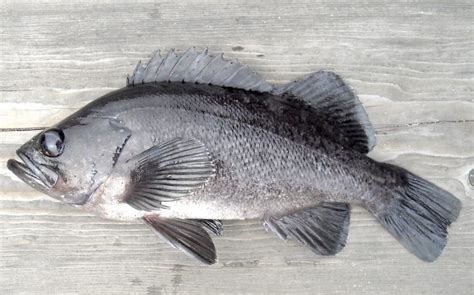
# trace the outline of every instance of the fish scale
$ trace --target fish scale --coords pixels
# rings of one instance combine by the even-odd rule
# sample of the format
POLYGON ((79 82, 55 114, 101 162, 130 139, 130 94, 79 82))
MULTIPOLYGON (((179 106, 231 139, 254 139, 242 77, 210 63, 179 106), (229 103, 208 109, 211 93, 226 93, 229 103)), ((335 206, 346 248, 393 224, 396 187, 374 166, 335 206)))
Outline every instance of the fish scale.
MULTIPOLYGON (((206 97, 196 95, 186 96, 179 96, 172 93, 170 84, 166 84, 167 90, 160 95, 144 95, 137 107, 123 100, 119 100, 114 103, 109 100, 103 109, 104 113, 115 116, 114 111, 121 110, 117 117, 131 129, 132 137, 122 152, 121 158, 126 159, 153 145, 148 132, 141 132, 144 126, 150 125, 148 112, 158 118, 154 122, 153 137, 161 138, 163 142, 178 137, 193 138, 206 143, 211 154, 219 154, 221 160, 229 166, 229 171, 224 170, 223 174, 232 176, 232 179, 216 179, 236 188, 231 192, 235 197, 234 202, 242 204, 239 197, 246 199, 250 196, 265 195, 265 191, 260 192, 254 188, 246 185, 250 180, 259 179, 259 184, 274 193, 273 185, 282 183, 287 184, 287 189, 278 196, 273 195, 262 199, 271 200, 290 199, 284 202, 288 206, 281 211, 272 211, 270 201, 255 204, 267 210, 256 213, 243 204, 247 215, 240 213, 239 218, 261 218, 267 215, 280 215, 299 207, 304 208, 338 196, 342 201, 349 193, 342 190, 334 191, 335 184, 347 189, 351 187, 350 194, 358 191, 358 187, 350 185, 362 182, 357 179, 365 176, 360 171, 351 168, 367 166, 363 171, 370 171, 371 164, 378 174, 377 166, 373 161, 359 153, 339 148, 326 149, 332 142, 321 138, 317 141, 327 143, 311 149, 301 144, 295 144, 292 139, 276 133, 293 134, 282 128, 268 132, 266 126, 279 124, 271 114, 254 114, 253 125, 247 120, 238 121, 251 115, 248 110, 238 103, 238 97, 222 97, 218 94, 212 95, 212 86, 190 85, 175 84, 177 93, 199 91, 203 89, 210 94, 206 97), (221 99, 226 99, 227 111, 233 114, 230 118, 222 117, 211 108, 205 114, 206 105, 214 105, 221 99), (322 162, 333 170, 319 169, 322 162), (294 191, 305 191, 304 195, 294 196, 294 191), (158 128, 166 124, 167 128, 158 128), (334 177, 329 178, 327 173, 334 177)), ((221 185, 209 185, 201 191, 194 192, 192 196, 167 204, 170 208, 170 212, 160 212, 168 217, 192 218, 199 219, 209 212, 201 213, 197 210, 191 210, 193 215, 187 216, 181 212, 186 204, 192 204, 199 200, 202 204, 213 203, 213 199, 207 200, 206 197, 218 193, 222 196, 230 193, 222 190, 221 185), (171 213, 177 211, 175 216, 171 213)), ((235 219, 239 212, 233 212, 232 216, 212 216, 212 218, 227 219, 235 219)), ((136 86, 146 93, 152 90, 146 84, 136 86)), ((160 86, 154 85, 151 88, 154 92, 160 86)), ((360 202, 359 197, 355 200, 346 200, 360 202)), ((218 212, 219 208, 214 208, 213 212, 218 212)), ((235 91, 236 96, 241 94, 235 91)))

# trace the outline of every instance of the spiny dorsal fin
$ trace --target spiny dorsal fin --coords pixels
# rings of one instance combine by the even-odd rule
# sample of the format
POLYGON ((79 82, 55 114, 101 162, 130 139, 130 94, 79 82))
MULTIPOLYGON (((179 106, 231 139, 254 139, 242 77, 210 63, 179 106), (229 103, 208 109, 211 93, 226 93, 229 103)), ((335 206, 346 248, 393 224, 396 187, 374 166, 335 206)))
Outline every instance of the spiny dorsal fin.
POLYGON ((320 71, 311 74, 301 79, 286 84, 274 89, 273 93, 277 95, 290 94, 307 102, 321 118, 323 120, 335 127, 349 140, 351 147, 363 153, 369 152, 375 145, 375 136, 374 131, 364 107, 348 85, 339 76, 332 72, 326 71, 320 71))
POLYGON ((264 226, 268 229, 272 230, 280 239, 287 240, 289 236, 294 238, 318 255, 334 255, 340 251, 345 245, 348 233, 348 229, 350 217, 350 208, 349 204, 343 203, 335 203, 323 202, 316 207, 303 210, 278 218, 271 217, 264 222, 264 226))
POLYGON ((155 82, 187 82, 205 84, 250 90, 262 92, 270 92, 272 89, 272 85, 264 80, 247 66, 242 64, 236 59, 229 60, 224 58, 223 54, 215 55, 209 54, 207 48, 200 52, 193 47, 181 55, 177 55, 174 49, 170 50, 164 58, 161 56, 159 51, 155 52, 153 56, 147 64, 143 65, 139 62, 131 76, 127 78, 127 86, 132 86, 136 84, 155 82))

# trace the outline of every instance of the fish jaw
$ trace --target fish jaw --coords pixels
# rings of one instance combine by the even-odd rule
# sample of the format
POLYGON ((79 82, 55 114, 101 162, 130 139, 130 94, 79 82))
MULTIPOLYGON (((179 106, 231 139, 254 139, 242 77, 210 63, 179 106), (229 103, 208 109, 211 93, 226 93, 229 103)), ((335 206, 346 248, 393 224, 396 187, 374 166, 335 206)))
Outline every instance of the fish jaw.
POLYGON ((65 203, 73 205, 83 205, 89 200, 90 195, 85 192, 68 192, 68 188, 62 176, 51 167, 49 165, 36 162, 29 156, 20 149, 17 154, 21 161, 18 161, 14 159, 9 159, 7 162, 7 168, 21 180, 29 185, 36 190, 49 196, 50 197, 65 203))
POLYGON ((40 164, 36 164, 25 154, 20 151, 17 151, 17 155, 18 155, 22 162, 13 159, 9 159, 7 163, 7 168, 15 174, 19 178, 26 183, 35 189, 51 196, 51 189, 57 184, 59 179, 59 175, 55 171, 50 168, 40 164))

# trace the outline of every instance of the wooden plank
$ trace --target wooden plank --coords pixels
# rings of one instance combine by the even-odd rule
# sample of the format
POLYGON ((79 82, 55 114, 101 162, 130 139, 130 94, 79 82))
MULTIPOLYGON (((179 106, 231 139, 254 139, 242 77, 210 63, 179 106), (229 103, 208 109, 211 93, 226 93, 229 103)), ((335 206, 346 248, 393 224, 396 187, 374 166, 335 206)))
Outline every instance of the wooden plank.
POLYGON ((0 51, 0 174, 0 293, 139 293, 157 294, 180 293, 360 293, 375 294, 434 293, 470 294, 474 292, 474 259, 473 188, 468 179, 470 170, 474 167, 474 107, 472 101, 474 43, 472 37, 472 4, 468 1, 440 1, 399 3, 385 0, 372 5, 362 1, 243 1, 224 3, 217 1, 108 1, 100 3, 90 1, 4 1, 0 3, 1 34, 0 51), (284 243, 264 231, 259 221, 225 222, 225 235, 215 240, 220 260, 215 266, 205 267, 172 249, 141 224, 107 221, 57 202, 34 191, 14 177, 5 167, 8 158, 14 157, 15 149, 38 131, 31 130, 51 125, 98 96, 124 85, 126 76, 138 59, 146 59, 154 49, 168 50, 171 46, 184 51, 188 46, 207 47, 247 63, 272 82, 282 83, 318 69, 332 69, 342 74, 359 93, 377 130, 378 145, 370 155, 376 159, 398 164, 434 182, 459 197, 464 207, 459 219, 451 228, 448 246, 439 260, 431 264, 420 261, 401 246, 362 208, 354 207, 348 243, 345 249, 335 257, 318 257, 293 242, 284 243))

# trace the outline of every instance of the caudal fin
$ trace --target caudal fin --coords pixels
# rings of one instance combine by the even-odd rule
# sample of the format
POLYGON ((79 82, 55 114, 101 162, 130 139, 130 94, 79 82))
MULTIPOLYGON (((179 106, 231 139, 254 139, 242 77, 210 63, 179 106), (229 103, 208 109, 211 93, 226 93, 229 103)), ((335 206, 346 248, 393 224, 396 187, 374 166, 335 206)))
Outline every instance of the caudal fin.
POLYGON ((451 194, 431 183, 415 175, 404 169, 392 165, 384 164, 399 171, 403 183, 394 191, 393 200, 386 206, 373 206, 366 204, 368 209, 372 212, 386 229, 394 236, 398 239, 400 243, 422 260, 431 262, 437 259, 446 245, 447 241, 447 229, 450 224, 457 219, 461 208, 461 202, 451 194))

